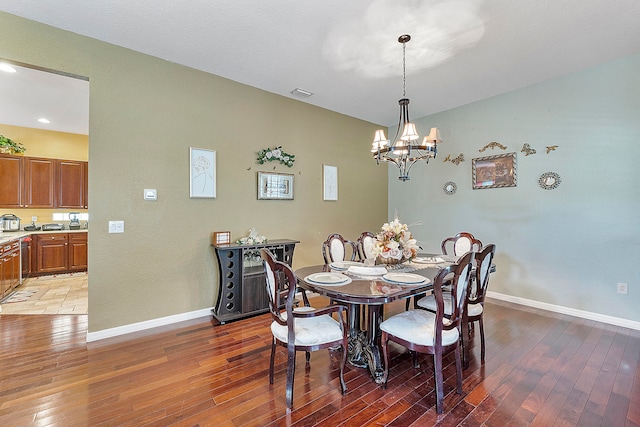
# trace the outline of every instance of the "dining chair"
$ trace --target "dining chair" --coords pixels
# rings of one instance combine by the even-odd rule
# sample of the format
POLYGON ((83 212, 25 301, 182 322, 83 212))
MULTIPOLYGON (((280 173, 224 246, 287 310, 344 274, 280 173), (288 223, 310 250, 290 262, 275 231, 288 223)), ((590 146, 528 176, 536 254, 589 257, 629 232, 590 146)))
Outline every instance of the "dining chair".
POLYGON ((370 259, 375 257, 373 254, 373 248, 376 238, 375 234, 371 232, 365 231, 359 236, 356 242, 357 249, 358 255, 359 260, 363 261, 366 259, 370 259))
MULTIPOLYGON (((490 273, 492 266, 495 253, 495 244, 489 244, 484 247, 481 252, 476 253, 475 257, 476 269, 475 280, 470 287, 467 298, 467 306, 466 315, 463 321, 462 331, 471 334, 473 323, 477 321, 479 325, 480 336, 481 340, 481 362, 484 363, 485 357, 485 344, 483 320, 484 306, 484 301, 489 280, 490 273)), ((468 364, 468 349, 463 349, 465 356, 463 359, 464 365, 468 364)))
POLYGON ((446 238, 442 241, 441 246, 442 253, 445 255, 450 255, 459 256, 470 251, 479 252, 482 248, 482 242, 474 237, 470 232, 459 232, 455 236, 446 238))
POLYGON ((357 247, 355 242, 346 239, 341 235, 337 233, 333 233, 327 237, 322 246, 322 252, 325 264, 337 261, 345 261, 349 260, 353 262, 356 258, 358 253, 357 247))
POLYGON ((287 348, 286 401, 287 408, 291 409, 293 405, 293 392, 296 357, 296 351, 305 351, 306 365, 309 366, 310 352, 322 349, 340 347, 342 353, 340 358, 339 375, 342 394, 346 394, 347 388, 344 378, 344 370, 347 354, 348 345, 346 316, 347 308, 341 305, 333 305, 317 309, 307 306, 295 307, 296 278, 290 267, 285 263, 277 261, 273 253, 266 249, 261 249, 260 253, 262 258, 266 281, 266 288, 269 298, 269 306, 272 318, 271 331, 273 336, 271 348, 269 375, 270 384, 274 383, 274 363, 277 343, 287 348), (336 313, 337 320, 332 317, 332 313, 336 313))
POLYGON ((389 370, 389 357, 388 340, 393 341, 407 348, 413 352, 414 367, 418 368, 417 353, 432 354, 435 381, 436 401, 436 412, 440 414, 443 410, 444 393, 442 357, 452 351, 455 355, 457 386, 456 392, 462 394, 462 372, 460 348, 460 326, 466 304, 466 298, 471 268, 473 253, 469 252, 461 257, 457 263, 442 269, 434 279, 433 288, 433 293, 436 304, 436 309, 435 313, 419 309, 409 310, 393 316, 380 324, 381 334, 381 341, 384 363, 383 388, 387 385, 389 370), (450 314, 445 317, 445 307, 443 291, 455 304, 450 314), (451 282, 450 289, 445 291, 442 287, 444 282, 451 282))

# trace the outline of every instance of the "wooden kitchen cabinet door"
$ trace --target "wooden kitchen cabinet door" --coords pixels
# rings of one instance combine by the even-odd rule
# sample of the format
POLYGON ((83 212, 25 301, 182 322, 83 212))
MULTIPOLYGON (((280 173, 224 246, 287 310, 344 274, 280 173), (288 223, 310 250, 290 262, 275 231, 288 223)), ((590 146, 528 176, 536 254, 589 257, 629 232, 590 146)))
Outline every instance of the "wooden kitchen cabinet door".
POLYGON ((83 232, 81 233, 69 233, 69 271, 86 271, 88 264, 88 234, 83 232))
POLYGON ((23 181, 24 177, 23 166, 23 157, 0 155, 0 181, 2 184, 0 187, 0 207, 5 208, 18 208, 23 207, 23 181))
POLYGON ((75 208, 82 209, 87 208, 87 203, 85 199, 87 179, 87 162, 66 160, 59 160, 58 165, 58 178, 56 182, 57 188, 57 204, 59 208, 75 208))
POLYGON ((66 272, 68 268, 69 251, 68 246, 68 233, 57 233, 55 234, 38 235, 37 239, 35 255, 36 255, 36 273, 55 273, 66 272))
POLYGON ((25 194, 24 207, 29 208, 55 208, 55 203, 54 183, 55 177, 55 165, 56 161, 53 159, 24 157, 25 180, 24 187, 25 194))

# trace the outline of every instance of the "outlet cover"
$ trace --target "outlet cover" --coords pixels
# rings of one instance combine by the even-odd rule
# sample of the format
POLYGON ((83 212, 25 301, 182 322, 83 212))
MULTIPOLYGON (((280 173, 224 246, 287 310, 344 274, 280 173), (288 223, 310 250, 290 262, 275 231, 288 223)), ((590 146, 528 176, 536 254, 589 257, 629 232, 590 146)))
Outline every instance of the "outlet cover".
POLYGON ((627 283, 617 283, 617 293, 627 295, 628 293, 628 287, 627 283))

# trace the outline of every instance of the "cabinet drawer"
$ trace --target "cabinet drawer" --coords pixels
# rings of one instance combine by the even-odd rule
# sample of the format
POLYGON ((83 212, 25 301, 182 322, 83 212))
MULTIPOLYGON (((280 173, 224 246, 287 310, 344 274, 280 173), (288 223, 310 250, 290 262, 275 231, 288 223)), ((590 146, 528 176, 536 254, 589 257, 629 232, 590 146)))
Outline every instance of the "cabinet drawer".
POLYGON ((45 244, 49 242, 66 242, 68 239, 68 234, 66 233, 59 233, 57 234, 44 234, 38 235, 38 242, 42 244, 45 244))
POLYGON ((86 232, 77 232, 73 233, 68 233, 69 239, 70 241, 81 242, 86 242, 88 237, 86 232))

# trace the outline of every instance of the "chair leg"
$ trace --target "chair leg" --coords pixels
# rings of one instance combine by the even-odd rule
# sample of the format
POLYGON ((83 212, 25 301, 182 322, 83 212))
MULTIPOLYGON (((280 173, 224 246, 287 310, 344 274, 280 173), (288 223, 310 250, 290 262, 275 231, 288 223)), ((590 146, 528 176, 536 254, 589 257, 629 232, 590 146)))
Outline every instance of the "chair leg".
POLYGON ((344 339, 342 345, 342 355, 340 359, 340 369, 339 374, 341 386, 342 394, 346 394, 347 390, 347 387, 344 378, 344 368, 346 363, 348 348, 348 339, 344 339))
POLYGON ((461 352, 459 347, 456 347, 454 351, 455 355, 456 370, 457 390, 457 394, 462 394, 462 375, 461 356, 460 354, 461 352))
POLYGON ((410 352, 412 356, 413 363, 413 367, 416 369, 420 368, 420 365, 418 361, 418 352, 411 350, 410 352))
POLYGON ((270 360, 269 375, 269 383, 273 385, 274 379, 274 364, 276 348, 276 341, 274 337, 272 341, 270 360))
POLYGON ((307 351, 306 350, 305 355, 306 364, 309 365, 310 361, 310 353, 311 352, 307 351))
POLYGON ((385 390, 387 386, 388 375, 389 371, 389 365, 388 342, 388 335, 386 331, 382 331, 381 336, 381 345, 383 356, 384 369, 382 385, 385 390))
POLYGON ((481 341, 481 362, 484 362, 485 358, 485 339, 484 334, 483 319, 481 316, 479 319, 479 326, 481 341))
POLYGON ((443 383, 442 360, 442 354, 436 352, 433 357, 434 357, 434 374, 435 380, 436 402, 436 411, 439 415, 443 413, 443 404, 444 396, 443 383))
POLYGON ((292 345, 288 345, 288 360, 287 369, 286 392, 286 402, 287 408, 292 409, 293 393, 294 380, 295 366, 295 349, 292 345))

